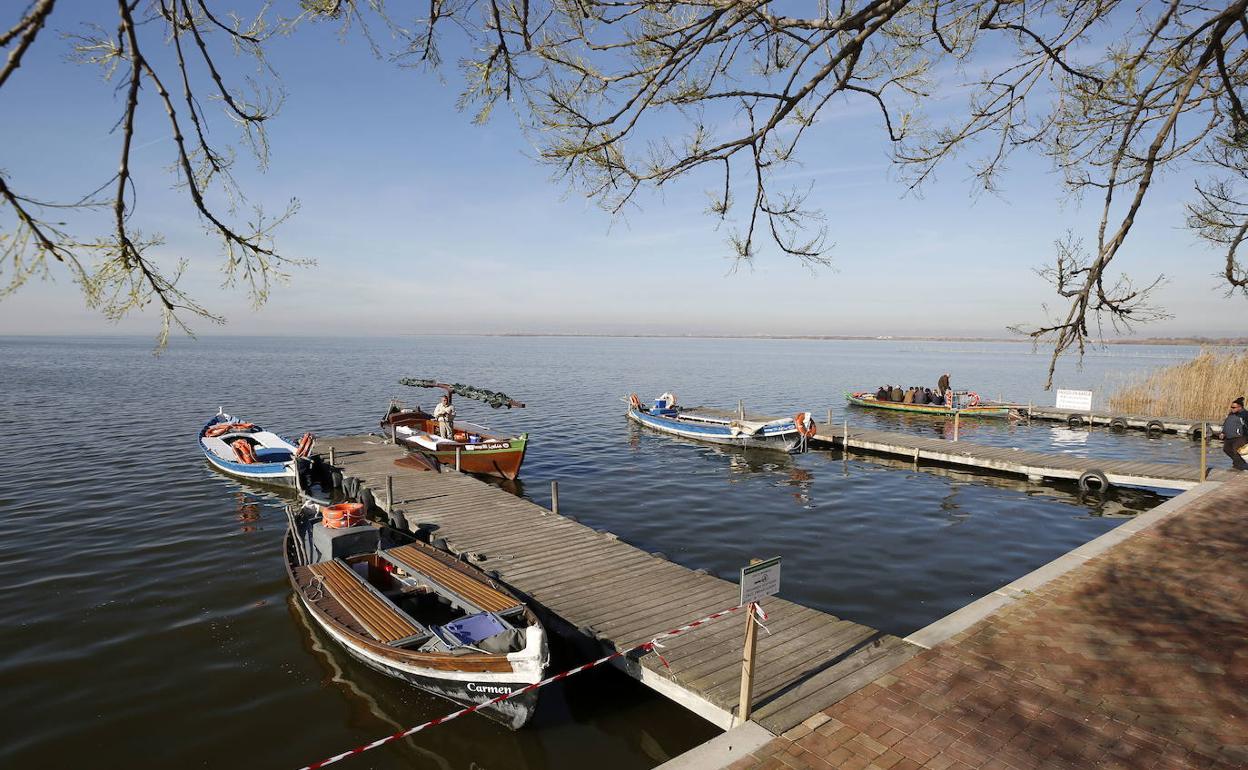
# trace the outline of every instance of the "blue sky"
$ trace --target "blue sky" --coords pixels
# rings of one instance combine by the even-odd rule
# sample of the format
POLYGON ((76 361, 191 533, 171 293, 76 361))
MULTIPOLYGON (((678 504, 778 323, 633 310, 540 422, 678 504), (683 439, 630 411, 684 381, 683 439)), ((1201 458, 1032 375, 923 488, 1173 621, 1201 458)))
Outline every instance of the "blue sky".
MULTIPOLYGON (((279 233, 284 252, 316 260, 316 266, 297 270, 261 310, 252 310, 241 291, 221 291, 220 253, 163 170, 174 158, 166 127, 150 102, 138 137, 139 223, 167 237, 161 256, 192 262, 184 285, 200 301, 229 319, 225 327, 196 323, 198 333, 258 334, 504 332, 1005 335, 1008 324, 1040 321, 1051 290, 1032 270, 1048 262, 1054 240, 1070 230, 1091 236, 1097 210, 1065 200, 1059 179, 1040 158, 1015 157, 1001 197, 975 195, 965 165, 948 164, 920 196, 907 195, 888 165, 888 149, 875 112, 862 103, 830 104, 800 150, 803 167, 791 170, 794 183, 815 182, 809 204, 826 213, 834 267, 813 272, 772 247, 763 249, 753 266, 733 271, 724 232, 704 213, 709 177, 690 177, 638 198, 641 206, 616 219, 551 177, 507 110, 482 127, 455 108, 460 83, 450 50, 441 77, 374 58, 357 35, 339 43, 334 27, 320 24, 270 43, 270 58, 289 96, 270 128, 272 163, 263 174, 241 149, 236 174, 253 200, 276 212, 295 196, 303 208, 279 233)), ((0 118, 0 163, 14 186, 30 195, 64 199, 95 187, 115 169, 118 138, 109 132, 121 109, 119 97, 94 69, 64 61, 70 44, 58 34, 77 31, 81 12, 94 11, 108 22, 109 5, 78 3, 62 7, 4 92, 0 118)), ((1177 176, 1158 184, 1119 261, 1135 277, 1170 276, 1157 298, 1176 318, 1143 328, 1148 335, 1242 334, 1243 299, 1224 298, 1216 276, 1220 260, 1183 227, 1182 203, 1191 181, 1177 176)), ((51 281, 35 282, 0 302, 0 333, 156 332, 156 318, 141 314, 114 326, 86 308, 67 274, 54 270, 51 281)), ((218 142, 232 137, 222 120, 213 133, 218 142)))

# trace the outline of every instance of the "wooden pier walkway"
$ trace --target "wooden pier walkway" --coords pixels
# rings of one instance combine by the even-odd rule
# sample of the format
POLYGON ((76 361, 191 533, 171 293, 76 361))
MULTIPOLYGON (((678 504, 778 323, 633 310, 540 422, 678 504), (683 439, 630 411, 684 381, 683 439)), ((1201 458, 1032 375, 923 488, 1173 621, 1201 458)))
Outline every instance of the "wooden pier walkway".
MULTIPOLYGON (((333 448, 335 467, 370 491, 378 507, 411 530, 428 532, 430 537, 534 601, 552 630, 595 639, 606 649, 624 649, 645 642, 674 627, 737 604, 739 585, 677 564, 624 543, 611 533, 599 532, 475 478, 449 470, 431 472, 395 465, 407 452, 377 435, 317 439, 316 451, 325 460, 333 448), (392 479, 394 501, 387 500, 387 479, 392 479)), ((911 658, 922 649, 897 637, 774 597, 764 602, 770 634, 760 634, 752 719, 778 735, 911 658)), ((624 660, 620 667, 633 677, 725 729, 733 725, 739 692, 744 620, 736 613, 695 631, 663 642, 663 662, 655 654, 624 660)))
MULTIPOLYGON (((872 430, 842 426, 820 426, 814 439, 816 443, 904 458, 916 464, 924 462, 982 469, 1026 477, 1031 480, 1058 479, 1079 481, 1097 473, 1102 474, 1109 484, 1187 490, 1202 482, 1198 465, 1101 459, 1064 454, 1048 454, 1003 447, 986 446, 963 441, 955 442, 892 431, 872 430)), ((1220 469, 1208 472, 1205 480, 1223 479, 1227 471, 1220 469)))
POLYGON ((1202 425, 1208 425, 1208 435, 1212 437, 1220 434, 1220 423, 1215 421, 1204 421, 1170 417, 1151 417, 1143 415, 1117 414, 1110 412, 1099 413, 1095 411, 1077 411, 1030 405, 1025 410, 1030 419, 1060 422, 1079 427, 1100 425, 1124 430, 1129 429, 1137 429, 1149 432, 1171 432, 1187 436, 1195 440, 1200 440, 1202 425))

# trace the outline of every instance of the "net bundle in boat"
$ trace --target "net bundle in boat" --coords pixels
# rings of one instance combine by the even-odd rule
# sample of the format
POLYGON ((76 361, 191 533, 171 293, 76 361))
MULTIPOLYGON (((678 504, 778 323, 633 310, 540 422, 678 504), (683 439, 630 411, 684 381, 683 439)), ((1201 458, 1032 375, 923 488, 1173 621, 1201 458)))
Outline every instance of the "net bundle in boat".
POLYGON ((401 385, 424 388, 443 388, 456 395, 483 402, 496 409, 502 407, 524 407, 523 403, 517 401, 504 393, 459 383, 445 384, 432 379, 410 378, 404 378, 399 381, 401 385))

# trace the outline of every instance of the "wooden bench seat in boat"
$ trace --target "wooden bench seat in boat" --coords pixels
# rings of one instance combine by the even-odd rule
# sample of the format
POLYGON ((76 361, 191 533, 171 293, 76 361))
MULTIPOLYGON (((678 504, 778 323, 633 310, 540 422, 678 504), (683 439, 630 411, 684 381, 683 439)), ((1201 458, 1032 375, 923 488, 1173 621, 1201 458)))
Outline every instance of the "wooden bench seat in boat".
POLYGON ((447 565, 415 546, 407 545, 385 550, 380 553, 399 566, 423 574, 451 592, 459 595, 483 611, 497 613, 504 613, 522 606, 515 599, 447 565))
POLYGON ((376 639, 386 644, 429 636, 428 632, 367 583, 365 579, 340 559, 310 565, 309 569, 316 576, 322 579, 326 590, 376 639))

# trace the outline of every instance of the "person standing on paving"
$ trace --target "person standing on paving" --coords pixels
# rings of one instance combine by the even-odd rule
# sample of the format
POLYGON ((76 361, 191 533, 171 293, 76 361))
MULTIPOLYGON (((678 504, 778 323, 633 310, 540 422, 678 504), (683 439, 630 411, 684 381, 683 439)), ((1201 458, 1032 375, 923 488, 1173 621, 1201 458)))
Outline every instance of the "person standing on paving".
POLYGON ((1248 443, 1248 419, 1244 411, 1244 397, 1239 397, 1231 403, 1229 412, 1224 422, 1222 430, 1223 435, 1224 451, 1232 461, 1232 468, 1237 471, 1248 470, 1248 463, 1238 451, 1248 443))

